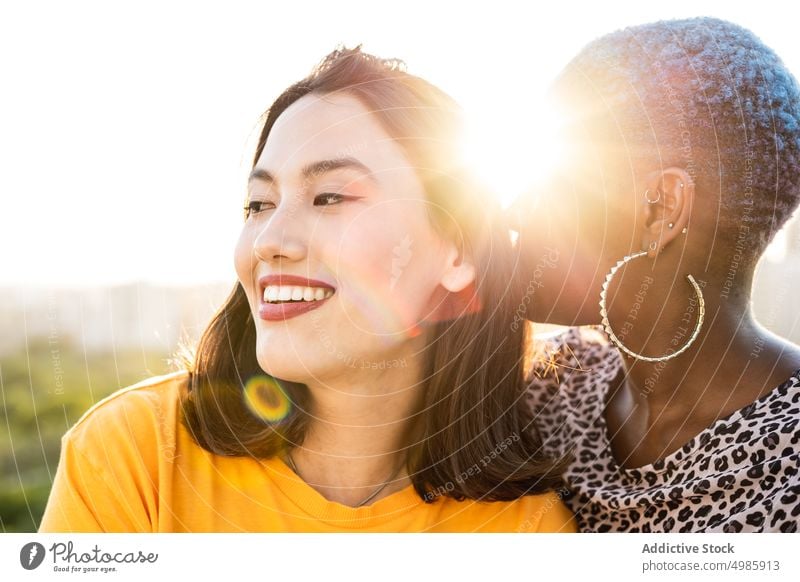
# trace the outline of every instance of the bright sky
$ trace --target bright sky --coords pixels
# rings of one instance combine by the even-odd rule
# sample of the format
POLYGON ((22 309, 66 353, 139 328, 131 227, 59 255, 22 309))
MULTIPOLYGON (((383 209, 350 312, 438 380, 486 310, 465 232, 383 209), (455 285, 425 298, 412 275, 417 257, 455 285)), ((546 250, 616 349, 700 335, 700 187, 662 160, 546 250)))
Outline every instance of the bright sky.
POLYGON ((0 8, 0 44, 2 84, 0 95, 0 250, 0 285, 82 286, 143 280, 167 285, 235 280, 232 255, 240 227, 250 141, 259 116, 285 87, 302 77, 337 44, 363 44, 368 53, 405 59, 409 70, 439 85, 460 101, 470 115, 476 147, 470 150, 484 157, 483 173, 504 192, 520 192, 531 178, 531 160, 538 156, 536 106, 550 79, 589 39, 622 27, 664 18, 710 15, 732 20, 753 30, 800 76, 800 53, 796 19, 787 14, 790 4, 770 1, 732 3, 700 0, 657 2, 481 2, 471 9, 465 3, 406 0, 391 2, 258 2, 139 2, 26 2, 0 8))

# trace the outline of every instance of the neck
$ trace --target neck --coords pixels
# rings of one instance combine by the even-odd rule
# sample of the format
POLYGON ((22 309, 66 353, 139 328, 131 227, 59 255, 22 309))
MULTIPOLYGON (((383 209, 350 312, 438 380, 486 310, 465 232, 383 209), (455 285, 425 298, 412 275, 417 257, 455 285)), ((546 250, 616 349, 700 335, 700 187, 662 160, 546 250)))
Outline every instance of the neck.
MULTIPOLYGON (((757 347, 763 342, 762 331, 748 310, 737 315, 711 309, 706 311, 706 321, 693 345, 683 354, 674 359, 660 362, 648 362, 624 357, 626 384, 636 402, 647 409, 649 418, 663 421, 725 415, 738 402, 750 403, 764 390, 763 382, 751 383, 753 373, 764 374, 764 361, 759 362, 757 347)), ((679 324, 679 328, 674 334, 686 342, 693 327, 679 324)))
MULTIPOLYGON (((672 453, 714 422, 751 403, 789 377, 800 365, 800 352, 797 347, 767 331, 756 322, 751 313, 749 295, 722 293, 723 285, 699 280, 703 288, 705 303, 705 321, 696 340, 685 353, 669 361, 650 362, 624 357, 624 380, 609 393, 606 412, 610 433, 616 435, 614 445, 616 458, 632 466, 640 466, 672 453)), ((680 275, 672 284, 653 280, 636 312, 635 325, 628 326, 623 343, 634 351, 652 356, 664 355, 681 347, 690 336, 696 322, 697 308, 690 305, 691 288, 680 275)), ((625 317, 619 305, 613 323, 623 321, 625 317)), ((641 277, 635 276, 626 284, 628 294, 634 281, 641 281, 641 277)))
POLYGON ((368 504, 400 490, 411 483, 404 466, 409 442, 409 423, 414 420, 422 391, 421 356, 399 359, 404 366, 395 366, 378 370, 348 367, 341 373, 325 379, 315 378, 306 383, 310 391, 312 404, 311 419, 302 445, 291 449, 291 456, 302 478, 327 499, 351 506, 356 506, 386 482, 391 480, 368 504))

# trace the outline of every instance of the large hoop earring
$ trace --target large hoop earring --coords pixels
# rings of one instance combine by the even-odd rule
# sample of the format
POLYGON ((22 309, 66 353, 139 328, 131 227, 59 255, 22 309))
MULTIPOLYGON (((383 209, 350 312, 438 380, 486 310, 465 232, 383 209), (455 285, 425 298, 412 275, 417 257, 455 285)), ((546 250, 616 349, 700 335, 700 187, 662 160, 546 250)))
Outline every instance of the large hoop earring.
POLYGON ((689 348, 697 338, 703 323, 705 314, 704 298, 700 287, 691 274, 687 274, 687 279, 694 289, 698 302, 698 317, 693 331, 687 342, 678 350, 665 356, 657 357, 651 357, 636 353, 625 346, 613 331, 610 325, 606 304, 606 299, 608 287, 616 272, 624 265, 634 259, 647 255, 648 251, 642 251, 625 257, 612 267, 603 284, 600 295, 600 310, 603 328, 613 343, 622 351, 634 358, 650 362, 656 362, 669 360, 678 356, 689 348))

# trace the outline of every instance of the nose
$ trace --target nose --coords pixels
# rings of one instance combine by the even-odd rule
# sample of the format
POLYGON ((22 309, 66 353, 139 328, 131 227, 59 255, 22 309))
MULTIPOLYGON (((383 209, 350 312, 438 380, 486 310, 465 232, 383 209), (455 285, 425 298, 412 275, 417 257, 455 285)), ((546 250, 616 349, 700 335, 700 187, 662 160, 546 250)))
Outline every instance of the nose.
POLYGON ((307 243, 305 235, 307 231, 299 214, 299 210, 288 205, 282 204, 272 212, 268 220, 254 240, 254 252, 257 258, 266 262, 270 262, 282 260, 287 261, 298 261, 303 259, 307 252, 307 243))

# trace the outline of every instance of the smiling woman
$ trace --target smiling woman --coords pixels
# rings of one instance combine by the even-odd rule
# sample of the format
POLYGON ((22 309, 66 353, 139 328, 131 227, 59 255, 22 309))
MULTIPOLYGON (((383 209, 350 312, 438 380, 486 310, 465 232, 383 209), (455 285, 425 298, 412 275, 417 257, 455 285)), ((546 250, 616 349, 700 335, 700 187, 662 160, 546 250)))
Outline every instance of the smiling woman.
POLYGON ((181 370, 119 391, 90 410, 64 437, 61 462, 41 531, 575 531, 574 520, 557 495, 562 465, 542 455, 539 436, 523 395, 524 328, 512 323, 522 297, 511 246, 497 200, 478 186, 459 159, 461 111, 449 96, 423 80, 406 73, 399 62, 379 59, 355 49, 332 52, 308 77, 284 91, 266 113, 250 177, 242 232, 233 254, 238 281, 181 370))

